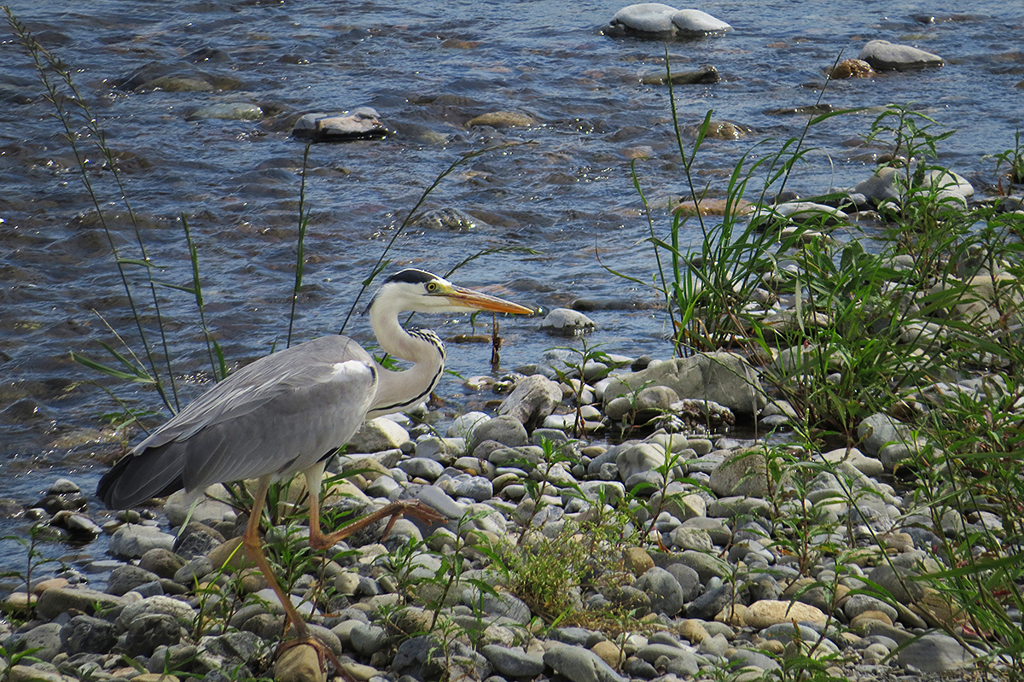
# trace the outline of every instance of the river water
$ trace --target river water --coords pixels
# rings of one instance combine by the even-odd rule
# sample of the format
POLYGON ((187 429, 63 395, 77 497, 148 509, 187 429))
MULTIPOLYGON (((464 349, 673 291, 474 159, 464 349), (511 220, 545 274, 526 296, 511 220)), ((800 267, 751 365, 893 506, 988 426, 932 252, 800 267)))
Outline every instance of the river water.
MULTIPOLYGON (((303 145, 289 136, 290 125, 301 113, 373 106, 393 133, 385 140, 312 146, 308 157, 305 285, 294 330, 297 340, 337 332, 363 280, 425 188, 463 154, 510 144, 466 161, 440 183, 425 207, 463 210, 477 221, 473 229, 408 228, 394 244, 389 271, 407 263, 444 273, 471 255, 492 251, 463 267, 453 279, 523 303, 551 309, 583 299, 599 328, 588 341, 620 354, 669 356, 665 317, 657 293, 608 273, 604 266, 650 283, 656 269, 629 164, 634 157, 647 198, 661 206, 687 191, 674 138, 667 87, 641 84, 642 76, 664 72, 665 43, 603 36, 599 30, 623 4, 612 0, 546 1, 189 2, 16 0, 11 11, 65 64, 114 155, 159 280, 187 286, 192 275, 181 219, 186 216, 198 250, 209 324, 231 364, 253 359, 285 343, 294 275, 303 145), (130 90, 116 85, 147 64, 151 73, 182 75, 207 85, 204 91, 130 90), (527 114, 536 124, 528 128, 468 128, 467 120, 492 110, 527 114), (260 106, 263 118, 243 121, 205 118, 202 108, 225 103, 260 106)), ((910 102, 956 134, 940 146, 941 160, 991 194, 996 175, 991 155, 1012 147, 1024 102, 1024 5, 991 0, 943 1, 722 0, 700 6, 736 28, 726 36, 667 45, 674 71, 713 64, 723 82, 675 88, 681 126, 696 125, 707 111, 751 130, 742 140, 706 142, 695 165, 697 186, 721 196, 733 166, 744 153, 760 154, 801 133, 806 117, 771 112, 815 103, 833 60, 856 56, 867 39, 915 44, 946 59, 944 68, 830 83, 822 100, 836 108, 875 107, 870 111, 837 117, 809 131, 807 145, 814 148, 786 186, 807 196, 853 185, 870 174, 877 148, 859 146, 881 105, 910 102)), ((106 379, 71 360, 71 351, 105 360, 100 341, 122 349, 115 332, 136 349, 138 338, 105 233, 32 64, 9 31, 0 51, 0 465, 4 473, 0 496, 31 503, 59 476, 69 476, 89 490, 117 447, 97 437, 101 415, 119 411, 115 397, 133 409, 161 410, 155 392, 106 379)), ((161 309, 183 401, 201 392, 209 365, 193 298, 167 288, 160 290, 161 309)), ((140 258, 119 191, 76 107, 70 106, 97 199, 124 258, 140 258)), ((546 348, 580 343, 548 336, 533 319, 503 321, 503 370, 537 360, 546 348)), ((450 349, 450 368, 467 377, 491 372, 486 344, 460 344, 450 349)), ((456 406, 488 400, 449 377, 438 392, 456 406)), ((156 327, 138 266, 128 270, 151 340, 156 327)), ((464 316, 429 321, 444 337, 474 331, 464 316)), ((370 342, 367 322, 357 317, 346 332, 370 342)), ((653 214, 660 236, 670 223, 665 210, 653 214)), ((696 243, 700 233, 695 222, 684 229, 684 240, 696 243)), ((1 530, 24 529, 24 520, 8 520, 1 530)))

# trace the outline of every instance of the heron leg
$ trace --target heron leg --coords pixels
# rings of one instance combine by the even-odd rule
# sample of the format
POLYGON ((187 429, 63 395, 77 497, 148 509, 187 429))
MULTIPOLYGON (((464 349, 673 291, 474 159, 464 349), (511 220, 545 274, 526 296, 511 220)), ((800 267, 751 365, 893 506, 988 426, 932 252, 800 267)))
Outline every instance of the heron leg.
POLYGON ((397 519, 404 515, 412 516, 426 523, 447 522, 448 518, 420 501, 407 499, 395 501, 332 533, 324 534, 321 529, 319 495, 323 471, 323 465, 305 471, 307 487, 309 494, 310 520, 309 544, 314 550, 326 549, 364 528, 385 518, 390 517, 381 539, 387 537, 397 519))
POLYGON ((332 651, 324 644, 312 636, 308 626, 278 582, 270 565, 263 552, 259 531, 260 519, 271 480, 270 475, 259 477, 250 517, 243 538, 243 545, 254 562, 267 580, 270 587, 276 594, 286 613, 286 617, 296 631, 296 638, 280 644, 277 651, 278 658, 286 650, 297 645, 310 645, 316 650, 322 672, 324 668, 324 659, 329 660, 346 680, 351 680, 332 651))
POLYGON ((267 493, 271 480, 270 476, 261 476, 258 481, 250 517, 247 524, 242 543, 280 601, 286 613, 288 619, 294 628, 300 641, 311 639, 311 635, 307 625, 279 584, 269 563, 262 550, 262 542, 259 535, 259 524, 267 493))

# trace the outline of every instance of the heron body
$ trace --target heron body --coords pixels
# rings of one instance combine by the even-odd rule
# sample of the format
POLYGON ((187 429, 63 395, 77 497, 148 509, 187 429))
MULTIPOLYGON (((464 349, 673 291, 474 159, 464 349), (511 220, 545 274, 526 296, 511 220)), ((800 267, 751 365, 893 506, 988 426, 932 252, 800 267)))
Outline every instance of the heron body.
POLYGON ((327 457, 351 438, 365 418, 407 409, 427 398, 442 375, 446 354, 440 339, 430 331, 402 328, 398 316, 404 311, 429 312, 485 311, 527 314, 532 310, 485 294, 455 286, 443 278, 421 270, 405 269, 387 279, 368 307, 371 326, 383 351, 415 364, 405 371, 387 370, 353 340, 342 335, 315 339, 257 360, 222 381, 148 436, 101 478, 97 493, 109 508, 124 508, 183 489, 194 499, 211 484, 258 478, 252 513, 243 542, 279 597, 301 638, 310 639, 307 627, 276 583, 258 540, 259 519, 269 483, 303 472, 310 495, 310 544, 316 548, 328 547, 362 527, 382 518, 410 514, 426 521, 444 520, 443 516, 417 502, 398 501, 334 533, 326 535, 320 532, 318 495, 327 457))
POLYGON ((163 497, 183 488, 194 496, 212 484, 271 475, 273 480, 285 479, 318 463, 320 459, 348 441, 368 413, 377 390, 379 371, 371 355, 345 335, 319 338, 264 357, 239 370, 194 401, 140 443, 103 478, 97 493, 110 508, 128 508, 154 497, 163 497))

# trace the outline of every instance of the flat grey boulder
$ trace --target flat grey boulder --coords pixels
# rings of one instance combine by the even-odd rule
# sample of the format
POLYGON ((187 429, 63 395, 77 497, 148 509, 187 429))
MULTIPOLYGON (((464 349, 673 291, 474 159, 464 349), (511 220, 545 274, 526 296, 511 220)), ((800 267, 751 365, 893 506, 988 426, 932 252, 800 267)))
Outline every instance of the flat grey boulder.
POLYGON ((106 654, 116 645, 117 641, 113 624, 105 620, 90 616, 80 615, 71 618, 60 630, 60 638, 63 650, 71 656, 81 653, 89 653, 106 654))
POLYGON ((836 224, 843 223, 849 220, 848 214, 837 208, 809 201, 791 201, 772 206, 760 207, 751 213, 750 220, 761 219, 782 218, 799 223, 824 224, 836 224))
POLYGON ((723 34, 732 29, 730 25, 702 11, 694 9, 679 9, 660 3, 640 3, 625 7, 616 12, 609 25, 604 32, 608 35, 630 35, 649 38, 665 39, 674 37, 689 38, 723 34))
POLYGON ((476 428, 482 424, 488 421, 491 417, 485 413, 477 411, 468 412, 455 418, 448 427, 445 435, 450 438, 461 438, 467 441, 471 441, 476 428))
POLYGON ((672 389, 683 399, 709 400, 726 407, 737 413, 752 414, 760 411, 767 404, 767 398, 761 386, 755 371, 742 357, 728 352, 713 352, 661 362, 652 362, 647 369, 613 378, 605 388, 604 399, 606 403, 620 396, 629 396, 647 386, 666 386, 672 389))
POLYGON ((389 132, 381 121, 377 112, 370 107, 360 107, 349 112, 333 113, 312 113, 301 116, 293 127, 292 134, 295 138, 317 142, 342 142, 371 139, 380 139, 386 136, 389 132))
POLYGON ((857 58, 864 61, 877 70, 909 70, 943 65, 944 61, 942 57, 911 46, 891 43, 885 40, 873 40, 866 44, 857 58))
POLYGON ((378 417, 362 423, 357 431, 350 439, 348 443, 348 451, 355 452, 375 453, 398 448, 409 440, 408 431, 398 423, 386 417, 378 417))
POLYGON ((545 665, 541 657, 532 655, 519 648, 508 648, 494 644, 489 644, 482 647, 481 652, 489 661, 498 672, 507 677, 516 678, 535 678, 543 672, 545 665))
POLYGON ((517 447, 529 445, 529 438, 525 427, 519 420, 511 416, 499 416, 478 425, 474 430, 470 451, 474 449, 481 443, 488 440, 492 440, 508 447, 517 447))
POLYGON ((652 611, 656 613, 662 613, 670 617, 675 616, 682 609, 685 600, 682 586, 670 572, 662 568, 654 567, 647 571, 634 582, 633 587, 646 593, 650 598, 652 611))
POLYGON ((854 192, 864 195, 871 204, 877 206, 887 201, 901 202, 902 198, 902 190, 897 181, 897 170, 888 166, 878 169, 868 178, 858 183, 854 188, 854 192))
POLYGON ((866 418, 858 425, 857 434, 859 439, 861 439, 860 446, 862 450, 870 455, 878 455, 885 446, 893 444, 908 444, 914 441, 909 427, 894 418, 882 413, 876 413, 866 418))
POLYGON ((968 199, 974 195, 975 190, 970 182, 955 172, 944 169, 931 169, 926 172, 923 181, 924 185, 933 189, 937 192, 939 200, 952 199, 966 207, 968 199))
POLYGON ((123 560, 139 559, 148 551, 155 548, 173 550, 175 536, 160 531, 157 527, 128 524, 118 529, 111 538, 109 545, 109 551, 111 555, 123 560))
POLYGON ((596 326, 594 322, 584 314, 574 310, 563 308, 555 308, 544 319, 541 324, 541 329, 555 334, 567 336, 576 336, 593 330, 596 326))
POLYGON ((661 3, 640 3, 625 7, 616 12, 611 21, 611 27, 628 32, 658 36, 671 36, 674 31, 673 17, 679 11, 675 8, 661 3))
POLYGON ((643 76, 640 81, 646 85, 667 85, 670 80, 673 85, 708 84, 713 84, 721 81, 720 73, 715 66, 707 64, 695 70, 672 71, 670 79, 666 73, 657 73, 643 76))
POLYGON ((557 673, 573 682, 625 682, 624 678, 617 673, 603 660, 595 653, 582 646, 554 646, 545 653, 543 659, 545 664, 557 673))
POLYGON ((709 485, 718 497, 743 496, 764 497, 769 490, 768 468, 764 452, 756 449, 739 450, 727 458, 711 473, 709 485))
POLYGON ((672 17, 672 22, 676 30, 676 35, 683 37, 695 37, 720 34, 733 30, 731 25, 711 15, 697 9, 683 9, 675 13, 672 17))
POLYGON ((494 111, 479 115, 466 122, 466 128, 485 126, 496 128, 530 127, 536 125, 536 121, 529 115, 517 112, 507 111, 494 111))
POLYGON ((98 610, 104 611, 123 606, 126 602, 121 598, 91 589, 85 588, 63 587, 56 587, 45 590, 39 597, 36 607, 36 613, 40 618, 51 620, 64 613, 73 609, 88 614, 92 614, 98 610))
POLYGON ((262 108, 257 105, 249 103, 220 103, 211 105, 198 107, 186 116, 186 120, 193 121, 209 119, 255 121, 261 120, 264 116, 262 108))
POLYGON ((561 403, 562 395, 561 389, 557 383, 539 374, 535 374, 524 378, 516 382, 514 390, 502 403, 498 409, 498 414, 504 416, 510 416, 527 426, 531 430, 543 421, 561 403))
POLYGON ((911 666, 924 673, 939 673, 946 672, 970 665, 976 660, 974 655, 962 646, 953 637, 933 632, 907 644, 899 651, 897 660, 900 666, 904 667, 911 666))
POLYGON ((184 490, 176 492, 169 496, 164 506, 163 510, 172 526, 181 526, 187 518, 192 521, 212 525, 224 521, 233 522, 238 513, 228 504, 222 500, 230 499, 229 494, 222 484, 216 484, 206 489, 205 495, 191 511, 187 496, 184 490))

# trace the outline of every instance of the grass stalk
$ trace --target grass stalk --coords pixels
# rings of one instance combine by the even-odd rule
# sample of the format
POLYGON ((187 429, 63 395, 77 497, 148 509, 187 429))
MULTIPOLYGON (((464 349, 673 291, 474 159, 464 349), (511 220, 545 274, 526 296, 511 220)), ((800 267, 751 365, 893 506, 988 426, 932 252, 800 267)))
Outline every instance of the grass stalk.
POLYGON ((173 412, 180 408, 165 328, 162 320, 156 282, 153 276, 153 265, 147 254, 138 221, 121 180, 116 161, 100 127, 74 82, 69 68, 34 38, 31 33, 15 16, 9 7, 4 6, 3 10, 10 26, 22 47, 33 61, 38 76, 46 92, 47 100, 52 104, 75 159, 84 188, 90 197, 112 252, 131 311, 155 387, 165 405, 173 412), (103 157, 117 186, 120 200, 125 207, 133 228, 141 256, 140 260, 124 259, 120 254, 97 192, 88 170, 86 156, 79 143, 80 135, 73 128, 74 115, 64 104, 68 101, 80 109, 80 117, 103 157), (148 339, 126 270, 125 265, 138 265, 143 267, 148 281, 158 327, 170 392, 165 388, 152 346, 148 339), (51 72, 57 75, 72 96, 66 98, 50 77, 51 72))

